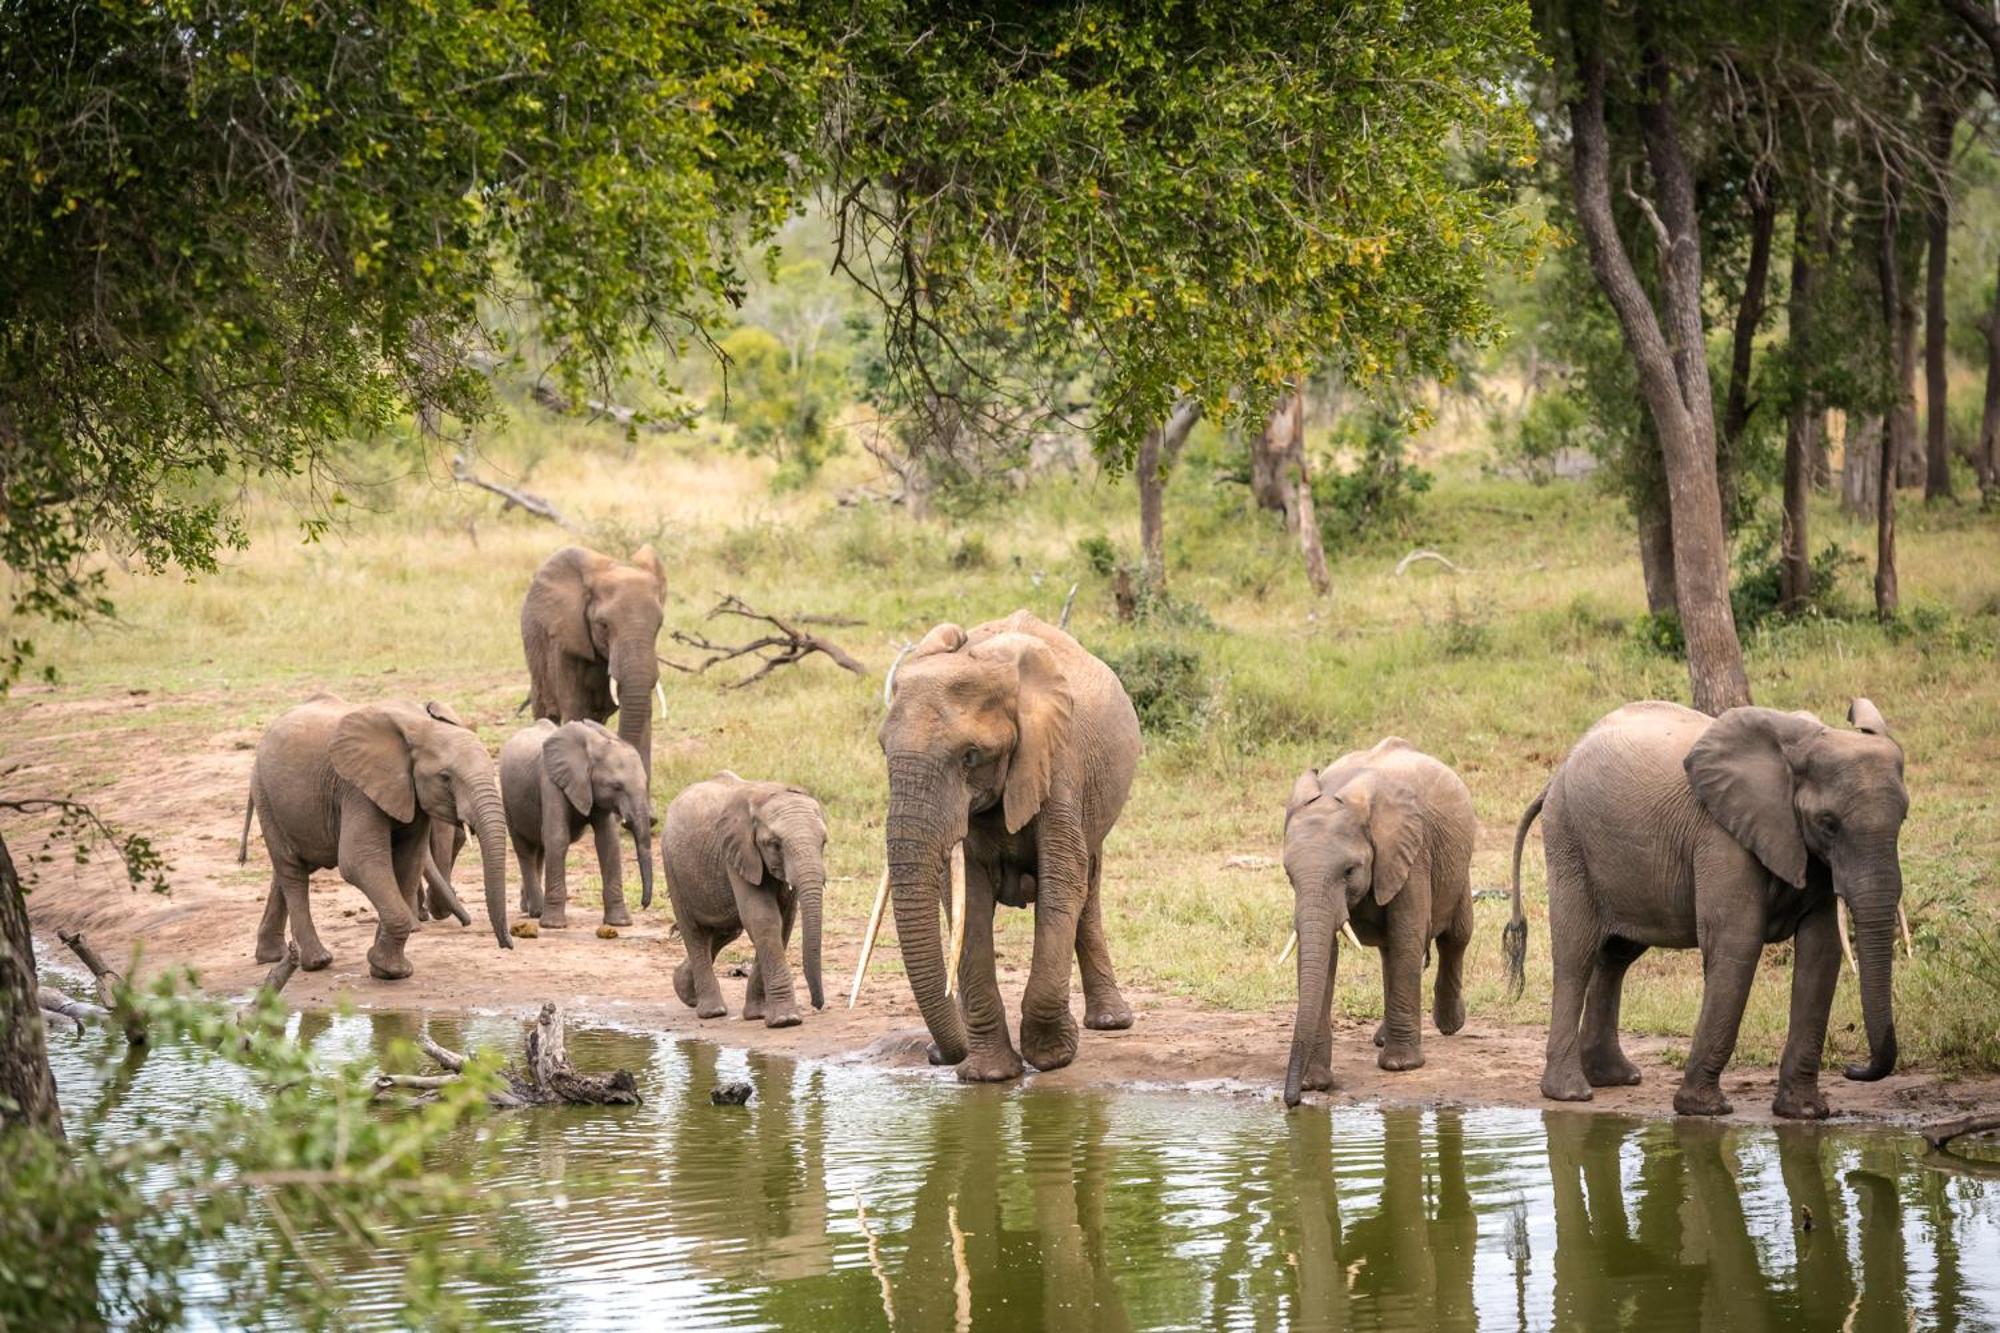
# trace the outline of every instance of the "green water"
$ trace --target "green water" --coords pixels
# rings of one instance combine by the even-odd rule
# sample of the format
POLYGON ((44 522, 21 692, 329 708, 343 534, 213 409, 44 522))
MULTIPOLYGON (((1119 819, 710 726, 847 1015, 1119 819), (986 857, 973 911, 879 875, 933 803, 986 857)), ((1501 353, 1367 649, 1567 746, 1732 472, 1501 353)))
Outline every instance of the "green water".
MULTIPOLYGON (((1272 1096, 965 1088, 938 1074, 801 1063, 641 1033, 573 1031, 570 1052, 580 1068, 631 1068, 647 1099, 639 1109, 508 1112, 449 1146, 439 1165, 508 1192, 497 1218, 436 1218, 434 1226, 515 1261, 518 1278, 471 1294, 495 1324, 521 1328, 1065 1329, 1696 1328, 1726 1330, 2000 1328, 2000 1186, 1920 1164, 1918 1140, 1877 1131, 1630 1120, 1555 1111, 1302 1109, 1286 1115, 1272 1096), (756 1088, 748 1108, 715 1108, 706 1094, 718 1080, 741 1078, 756 1088)), ((138 1066, 117 1116, 171 1116, 237 1077, 229 1068, 162 1049, 138 1066)), ((299 1033, 330 1057, 365 1057, 420 1029, 417 1017, 303 1015, 299 1033)), ((395 1272, 351 1258, 340 1275, 357 1327, 395 1320, 395 1272)), ((90 1048, 58 1040, 53 1053, 68 1108, 92 1104, 90 1048)), ((511 1020, 431 1020, 430 1032, 449 1047, 518 1041, 511 1020)))

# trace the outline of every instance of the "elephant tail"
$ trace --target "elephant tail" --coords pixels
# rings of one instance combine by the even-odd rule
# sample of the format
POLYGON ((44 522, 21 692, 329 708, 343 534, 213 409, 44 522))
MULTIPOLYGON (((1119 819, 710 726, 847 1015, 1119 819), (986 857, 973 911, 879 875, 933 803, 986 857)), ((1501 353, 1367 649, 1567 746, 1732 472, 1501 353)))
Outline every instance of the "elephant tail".
POLYGON ((1530 827, 1542 811, 1549 789, 1547 783, 1526 809, 1518 822, 1513 845, 1511 887, 1512 917, 1503 932, 1503 950, 1507 967, 1510 998, 1518 999, 1524 991, 1527 926, 1521 900, 1521 867, 1522 853, 1530 827))
POLYGON ((246 798, 246 806, 239 845, 238 864, 247 864, 247 848, 249 833, 255 810, 255 789, 253 784, 246 798))

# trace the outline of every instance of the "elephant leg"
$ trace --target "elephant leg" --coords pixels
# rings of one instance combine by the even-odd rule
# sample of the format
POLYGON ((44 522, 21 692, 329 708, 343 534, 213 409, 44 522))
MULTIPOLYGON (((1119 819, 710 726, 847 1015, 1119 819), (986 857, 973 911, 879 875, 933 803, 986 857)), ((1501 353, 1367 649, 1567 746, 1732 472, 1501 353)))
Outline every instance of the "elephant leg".
POLYGON ((543 911, 542 867, 538 849, 520 834, 510 831, 510 841, 519 865, 521 878, 520 911, 524 917, 538 918, 543 911))
POLYGON ((1421 987, 1424 953, 1421 943, 1398 936, 1409 933, 1392 931, 1381 952, 1384 994, 1383 1040, 1378 1055, 1378 1067, 1388 1071, 1403 1071, 1422 1067, 1425 1061, 1421 1045, 1421 987))
POLYGON ((1720 1077, 1734 1051, 1740 1023, 1761 954, 1763 923, 1760 913, 1749 920, 1713 920, 1700 923, 1699 935, 1704 967, 1702 1002, 1682 1082, 1674 1097, 1675 1111, 1684 1115, 1728 1115, 1732 1108, 1720 1089, 1720 1077))
POLYGON ((275 869, 268 888, 264 912, 258 928, 255 961, 261 964, 271 964, 282 960, 285 955, 285 935, 288 915, 281 878, 275 869))
POLYGON ((1642 1080, 1641 1072, 1623 1053, 1617 1036, 1623 979, 1631 964, 1646 951, 1646 946, 1615 936, 1606 939, 1598 950, 1586 995, 1582 1024, 1580 1058, 1585 1078, 1592 1087, 1637 1085, 1642 1080))
POLYGON ((968 1053, 956 1068, 961 1082, 999 1082, 1020 1077, 1024 1065, 1009 1036, 1005 1006, 997 981, 993 935, 998 867, 976 854, 968 842, 966 859, 965 934, 958 976, 958 992, 966 1023, 968 1053))
POLYGON ((1100 892, 1102 862, 1100 853, 1091 856, 1088 893, 1077 927, 1076 952, 1085 1000, 1085 1026, 1094 1030, 1123 1030, 1132 1026, 1133 1014, 1117 987, 1101 919, 1100 892))
POLYGON ((753 1016, 747 1003, 745 1017, 761 1016, 768 1028, 780 1028, 798 1025, 801 1020, 792 976, 785 957, 785 936, 782 910, 774 896, 758 891, 745 896, 739 903, 741 919, 756 951, 752 984, 758 988, 759 1013, 753 1016))
POLYGON ((1781 1059, 1778 1090, 1773 1103, 1774 1113, 1785 1118, 1823 1119, 1830 1111, 1819 1089, 1818 1080, 1830 1007, 1838 980, 1840 961, 1837 919, 1832 901, 1807 914, 1800 924, 1794 942, 1794 965, 1788 1035, 1781 1059))
POLYGON ((1327 979, 1324 995, 1324 1002, 1316 1016, 1311 1048, 1301 1080, 1301 1089, 1305 1091, 1329 1091, 1335 1086, 1331 1068, 1331 1015, 1337 978, 1341 941, 1337 931, 1328 954, 1327 979))
POLYGON ((274 891, 281 892, 285 915, 289 921, 292 937, 298 948, 301 968, 307 971, 321 970, 332 964, 332 955, 319 938, 311 913, 309 895, 310 872, 303 866, 282 864, 274 868, 274 891))
POLYGON ((1022 1056, 1039 1070, 1063 1068, 1075 1058, 1080 1031, 1069 1005, 1070 977, 1077 944, 1078 923, 1089 894, 1088 854, 1077 810, 1045 804, 1039 815, 1037 892, 1034 904, 1035 933, 1029 976, 1023 993, 1019 1040, 1022 1056))
POLYGON ((622 857, 619 834, 619 823, 614 813, 600 812, 592 822, 601 879, 604 924, 615 926, 630 926, 631 918, 622 889, 622 857))
POLYGON ((1602 936, 1591 896, 1591 888, 1578 858, 1559 832, 1544 827, 1551 923, 1549 932, 1553 974, 1552 1001, 1541 1090, 1545 1098, 1561 1101, 1589 1101, 1593 1095, 1582 1068, 1579 1048, 1582 1013, 1602 936))
POLYGON ((412 972, 404 947, 416 924, 401 888, 406 859, 411 870, 418 869, 423 840, 409 838, 404 847, 395 847, 385 816, 356 794, 343 809, 338 858, 342 878, 361 890, 375 908, 378 919, 377 937, 367 954, 371 975, 383 980, 400 980, 412 972))
POLYGON ((566 916, 567 896, 566 863, 572 835, 569 828, 567 807, 558 807, 552 812, 545 810, 544 825, 541 849, 542 891, 541 926, 547 929, 564 929, 568 925, 566 916))
POLYGON ((733 928, 723 932, 713 932, 684 922, 681 934, 688 956, 681 966, 686 976, 685 984, 677 970, 676 990, 681 999, 697 1008, 698 1017, 706 1019, 726 1016, 727 1010, 713 967, 714 957, 739 933, 733 928))
POLYGON ((1434 985, 1433 1020, 1436 1028, 1442 1035, 1452 1035, 1462 1029, 1466 1018, 1466 1007, 1463 995, 1463 960, 1473 934, 1473 919, 1470 894, 1468 890, 1457 894, 1452 920, 1437 937, 1439 969, 1434 985))

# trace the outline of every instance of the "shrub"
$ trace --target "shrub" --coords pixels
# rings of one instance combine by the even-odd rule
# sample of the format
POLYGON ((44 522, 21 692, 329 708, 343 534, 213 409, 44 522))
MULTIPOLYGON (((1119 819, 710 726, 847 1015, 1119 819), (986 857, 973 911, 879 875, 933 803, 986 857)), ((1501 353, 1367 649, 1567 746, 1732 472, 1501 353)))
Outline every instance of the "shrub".
POLYGON ((1566 388, 1557 387, 1535 394, 1511 430, 1496 417, 1491 426, 1496 454, 1503 467, 1513 467, 1535 485, 1545 485, 1554 479, 1563 453, 1591 453, 1597 428, 1583 403, 1566 388))
MULTIPOLYGON (((1739 628, 1746 630, 1779 616, 1781 562, 1777 519, 1769 519, 1759 524, 1739 547, 1736 579, 1731 591, 1732 609, 1739 628)), ((1830 619, 1852 618, 1856 611, 1842 593, 1843 576, 1866 568, 1865 559, 1837 543, 1829 543, 1810 559, 1811 585, 1800 614, 1830 619)))
POLYGON ((976 533, 969 533, 961 537, 951 552, 950 561, 952 568, 961 570, 986 568, 992 563, 990 551, 983 537, 976 533))
POLYGON ((1110 577, 1115 571, 1119 562, 1117 549, 1108 537, 1101 533, 1080 539, 1076 544, 1076 552, 1091 572, 1102 577, 1110 577))
POLYGON ((1379 529, 1404 526, 1415 515, 1416 497, 1431 488, 1431 474, 1404 461, 1410 422, 1406 414, 1384 407, 1372 406, 1344 418, 1337 431, 1339 442, 1359 456, 1353 470, 1343 473, 1323 470, 1312 479, 1312 490, 1323 542, 1334 548, 1379 529))
POLYGON ((1196 729, 1207 713, 1210 692, 1202 657, 1193 649, 1165 640, 1144 640, 1133 645, 1126 653, 1105 658, 1131 698, 1144 732, 1168 734, 1196 729))

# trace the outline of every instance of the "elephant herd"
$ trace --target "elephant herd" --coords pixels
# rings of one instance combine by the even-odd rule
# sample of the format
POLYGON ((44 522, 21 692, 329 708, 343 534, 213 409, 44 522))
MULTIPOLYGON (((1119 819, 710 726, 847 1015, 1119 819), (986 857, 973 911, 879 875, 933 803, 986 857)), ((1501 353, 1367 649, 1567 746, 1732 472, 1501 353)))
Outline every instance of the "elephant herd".
MULTIPOLYGON (((1531 823, 1543 819, 1554 986, 1542 1094, 1568 1102, 1641 1077, 1618 1043, 1619 994, 1628 967, 1649 948, 1700 948, 1705 976, 1700 1011, 1675 1109, 1683 1114, 1727 1114, 1720 1086, 1764 944, 1794 940, 1791 1018, 1773 1110, 1782 1117, 1825 1117, 1817 1079, 1842 949, 1837 903, 1853 914, 1868 1058, 1845 1076, 1879 1080, 1896 1064, 1889 970, 1902 882, 1896 841, 1907 808, 1902 751, 1871 702, 1854 699, 1845 730, 1806 714, 1743 707, 1714 718, 1667 702, 1617 708, 1582 737, 1520 819, 1513 846, 1513 912, 1502 946, 1517 994, 1526 950, 1519 858, 1531 823)), ((567 926, 566 851, 588 826, 598 854, 605 925, 625 925, 620 829, 636 843, 644 906, 652 901, 651 733, 666 575, 650 547, 623 561, 571 546, 534 573, 520 615, 535 723, 507 740, 496 762, 460 718, 443 704, 351 704, 320 694, 275 720, 258 746, 244 828, 256 816, 273 867, 256 957, 282 957, 287 925, 307 970, 332 961, 311 925, 307 876, 334 867, 376 908, 370 974, 388 981, 411 975, 405 941, 425 914, 470 919, 449 885, 465 829, 479 840, 487 915, 498 946, 511 949, 504 847, 519 861, 521 912, 549 929, 567 926)), ((1085 1027, 1122 1030, 1133 1018, 1114 976, 1100 908, 1104 841, 1127 801, 1141 750, 1139 720, 1118 676, 1068 634, 1023 611, 972 629, 939 624, 898 662, 879 738, 889 775, 885 877, 911 988, 931 1037, 930 1058, 968 1081, 998 1081, 1070 1064, 1080 1038, 1070 999, 1071 957, 1082 979, 1085 1027), (1036 912, 1015 1045, 997 980, 992 923, 997 904, 1036 912), (940 907, 954 920, 950 957, 937 929, 940 907), (963 848, 962 887, 948 868, 963 848)), ((1385 1015, 1373 1038, 1383 1070, 1421 1066, 1421 975, 1437 953, 1432 1022, 1447 1036, 1465 1023, 1463 961, 1474 930, 1469 864, 1479 829, 1469 788, 1447 765, 1393 736, 1298 777, 1284 806, 1283 865, 1295 893, 1298 1000, 1283 1100, 1331 1086, 1331 1005, 1341 934, 1381 953, 1385 1015)), ((665 808, 660 860, 686 955, 673 976, 676 995, 706 1018, 727 1012, 713 967, 717 952, 747 932, 755 952, 742 1014, 778 1028, 802 1021, 786 950, 798 923, 808 999, 822 1009, 821 943, 827 825, 818 801, 799 787, 724 773, 683 790, 665 808)))

